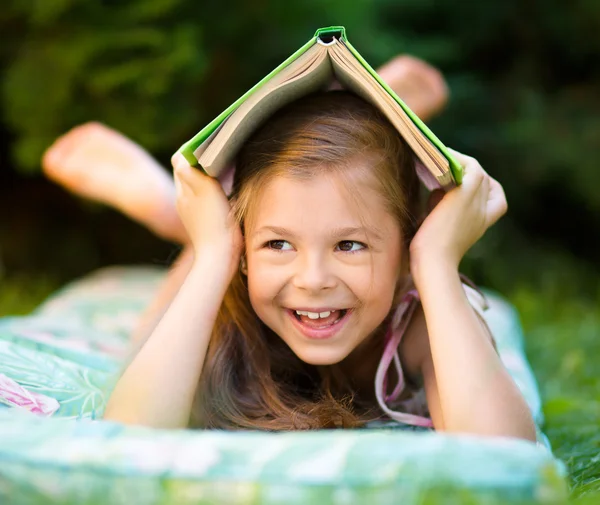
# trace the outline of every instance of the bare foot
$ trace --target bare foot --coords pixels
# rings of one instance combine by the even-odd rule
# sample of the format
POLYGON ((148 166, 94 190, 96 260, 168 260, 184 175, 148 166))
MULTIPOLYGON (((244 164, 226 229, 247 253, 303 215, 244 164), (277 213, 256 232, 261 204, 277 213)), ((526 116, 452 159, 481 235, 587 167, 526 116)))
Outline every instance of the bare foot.
POLYGON ((441 72, 424 61, 409 55, 401 55, 389 61, 377 70, 378 74, 411 109, 423 120, 430 119, 442 110, 448 99, 448 88, 441 72))
POLYGON ((180 243, 187 242, 187 235, 177 213, 175 203, 175 189, 173 181, 163 168, 140 146, 111 128, 96 122, 90 122, 74 128, 59 138, 47 149, 42 160, 43 169, 46 176, 77 195, 112 206, 131 218, 146 226, 160 237, 180 243))

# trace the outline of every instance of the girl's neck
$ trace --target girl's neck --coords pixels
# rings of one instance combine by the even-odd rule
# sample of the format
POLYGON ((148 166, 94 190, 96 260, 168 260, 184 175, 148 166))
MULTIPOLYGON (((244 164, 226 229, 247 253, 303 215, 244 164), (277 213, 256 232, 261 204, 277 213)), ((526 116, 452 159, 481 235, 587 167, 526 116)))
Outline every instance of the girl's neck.
POLYGON ((343 373, 350 380, 352 388, 357 393, 357 398, 370 403, 375 401, 375 397, 374 384, 376 372, 384 349, 384 337, 387 326, 387 320, 386 323, 379 328, 361 344, 338 365, 343 373))
MULTIPOLYGON (((396 294, 393 309, 380 326, 363 342, 346 357, 339 365, 340 369, 343 373, 349 379, 354 390, 358 393, 358 397, 369 402, 376 402, 375 389, 374 385, 376 372, 384 351, 385 345, 385 336, 389 327, 399 301, 405 293, 414 287, 410 274, 404 274, 398 285, 398 291, 396 294)), ((395 375, 395 367, 391 371, 393 378, 395 375)), ((396 376, 393 380, 397 380, 396 376)))

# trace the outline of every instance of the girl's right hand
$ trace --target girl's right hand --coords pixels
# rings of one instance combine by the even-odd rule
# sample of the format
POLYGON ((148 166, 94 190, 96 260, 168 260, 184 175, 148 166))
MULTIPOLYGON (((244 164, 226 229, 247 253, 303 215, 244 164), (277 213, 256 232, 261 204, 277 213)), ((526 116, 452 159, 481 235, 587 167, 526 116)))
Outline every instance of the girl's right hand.
POLYGON ((423 270, 422 263, 437 264, 444 260, 457 269, 464 255, 483 235, 487 229, 500 219, 507 211, 507 201, 502 186, 485 172, 477 160, 453 150, 448 149, 464 168, 463 183, 446 193, 420 226, 410 245, 410 265, 423 270))
POLYGON ((190 166, 182 154, 175 154, 171 160, 174 170, 174 178, 176 190, 176 204, 178 213, 182 222, 185 227, 195 252, 195 257, 210 255, 228 266, 229 280, 239 267, 240 256, 243 248, 243 239, 240 228, 234 218, 230 204, 220 184, 217 180, 205 175, 199 170, 190 166))

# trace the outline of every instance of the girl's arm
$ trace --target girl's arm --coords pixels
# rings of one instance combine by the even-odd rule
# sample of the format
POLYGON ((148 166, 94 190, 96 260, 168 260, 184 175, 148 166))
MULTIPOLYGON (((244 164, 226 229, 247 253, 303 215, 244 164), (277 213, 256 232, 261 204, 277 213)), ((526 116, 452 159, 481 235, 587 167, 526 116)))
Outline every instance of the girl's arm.
POLYGON ((228 275, 226 270, 217 266, 222 263, 223 254, 206 254, 196 259, 186 279, 162 319, 119 380, 107 404, 104 419, 159 428, 184 428, 188 426, 194 396, 201 373, 213 326, 228 283, 228 275))
POLYGON ((159 323, 119 380, 110 398, 104 415, 105 419, 160 428, 184 428, 188 426, 192 405, 215 321, 226 290, 238 265, 243 242, 240 229, 233 219, 229 203, 219 183, 189 166, 182 157, 173 158, 178 211, 194 249, 194 261, 188 275, 159 323))
POLYGON ((169 270, 166 277, 161 283, 152 301, 145 310, 133 331, 131 338, 131 351, 133 356, 137 353, 165 315, 166 311, 172 302, 188 275, 194 262, 194 253, 193 249, 190 245, 186 245, 174 263, 169 270))
POLYGON ((419 333, 428 340, 428 352, 423 353, 420 366, 424 381, 430 411, 436 429, 486 435, 501 435, 536 440, 535 424, 526 402, 496 353, 487 330, 467 300, 458 273, 458 266, 464 254, 507 210, 506 199, 499 183, 487 175, 476 160, 453 152, 465 167, 463 184, 446 194, 420 227, 411 244, 410 253, 411 272, 421 299, 424 316, 419 333))
POLYGON ((426 323, 425 333, 428 337, 429 352, 423 354, 421 366, 429 408, 435 428, 439 430, 486 435, 509 436, 536 441, 535 425, 529 408, 519 390, 494 349, 489 333, 468 302, 456 268, 438 259, 435 263, 423 263, 414 266, 414 280, 420 295, 426 323))

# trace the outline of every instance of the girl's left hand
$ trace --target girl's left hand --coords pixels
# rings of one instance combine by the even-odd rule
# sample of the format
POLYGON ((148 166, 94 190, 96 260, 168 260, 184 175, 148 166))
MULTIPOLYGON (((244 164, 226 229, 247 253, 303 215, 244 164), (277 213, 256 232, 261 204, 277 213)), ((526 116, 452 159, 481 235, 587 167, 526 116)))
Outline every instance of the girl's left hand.
POLYGON ((441 200, 425 219, 412 241, 410 247, 411 270, 418 264, 425 262, 441 262, 457 268, 463 256, 475 242, 481 238, 487 229, 495 223, 507 210, 507 203, 502 186, 485 172, 477 160, 450 149, 450 151, 465 169, 462 184, 446 193, 441 200))

